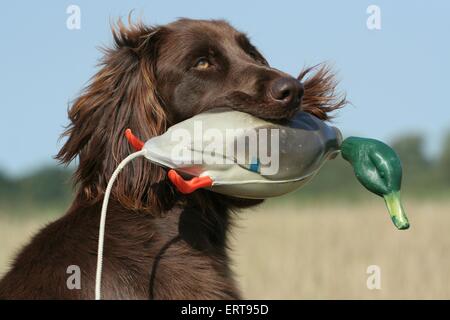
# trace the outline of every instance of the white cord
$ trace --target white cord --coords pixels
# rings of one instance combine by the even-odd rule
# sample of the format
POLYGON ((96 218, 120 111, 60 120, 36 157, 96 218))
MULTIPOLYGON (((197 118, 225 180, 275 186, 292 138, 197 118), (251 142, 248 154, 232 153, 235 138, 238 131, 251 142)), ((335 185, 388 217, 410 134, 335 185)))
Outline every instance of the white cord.
POLYGON ((107 185, 102 205, 101 214, 100 224, 99 229, 98 250, 97 257, 97 264, 95 284, 95 300, 101 300, 101 280, 102 274, 103 254, 105 227, 106 216, 108 203, 113 184, 121 170, 132 160, 140 156, 145 156, 147 149, 142 149, 142 150, 131 154, 124 159, 118 166, 113 173, 107 185))

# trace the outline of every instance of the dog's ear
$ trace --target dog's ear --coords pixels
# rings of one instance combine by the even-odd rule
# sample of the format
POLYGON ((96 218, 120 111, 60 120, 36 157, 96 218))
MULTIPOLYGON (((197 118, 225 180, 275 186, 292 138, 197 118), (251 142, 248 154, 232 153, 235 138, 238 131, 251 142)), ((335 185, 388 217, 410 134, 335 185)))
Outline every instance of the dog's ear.
POLYGON ((335 74, 331 70, 326 64, 320 64, 315 66, 303 69, 298 77, 299 80, 303 82, 305 91, 302 101, 302 107, 304 111, 310 113, 323 120, 329 120, 331 117, 329 113, 345 106, 348 102, 345 95, 337 92, 336 88, 338 84, 335 78, 335 74))
MULTIPOLYGON (((156 92, 155 80, 155 70, 159 43, 164 33, 163 27, 149 27, 139 23, 126 26, 120 21, 112 28, 114 43, 113 48, 103 49, 104 56, 99 65, 100 69, 69 110, 69 118, 71 122, 63 135, 67 140, 55 158, 66 165, 76 158, 80 161, 74 177, 79 189, 78 196, 83 196, 83 201, 95 201, 102 197, 108 181, 117 165, 128 155, 134 151, 124 137, 125 130, 130 127, 135 134, 144 141, 165 131, 166 127, 166 115, 156 92)), ((163 178, 164 172, 144 159, 137 159, 125 167, 116 181, 113 190, 113 197, 129 209, 140 209, 156 205, 149 192, 150 186, 163 178)))

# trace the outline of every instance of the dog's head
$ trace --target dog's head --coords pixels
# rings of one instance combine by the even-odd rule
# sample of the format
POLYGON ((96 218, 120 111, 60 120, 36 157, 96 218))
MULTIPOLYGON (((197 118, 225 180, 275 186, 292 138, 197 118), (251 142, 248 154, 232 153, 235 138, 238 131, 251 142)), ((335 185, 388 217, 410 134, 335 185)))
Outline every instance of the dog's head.
MULTIPOLYGON (((133 151, 123 136, 125 129, 131 128, 136 135, 144 140, 163 133, 169 126, 206 110, 225 107, 249 113, 260 118, 279 120, 288 118, 301 108, 326 121, 329 112, 344 105, 346 100, 335 95, 335 83, 333 75, 326 67, 319 67, 311 77, 312 68, 302 71, 297 79, 271 67, 266 60, 243 33, 239 32, 223 21, 211 21, 182 19, 164 26, 149 27, 139 23, 126 27, 119 21, 113 32, 115 47, 105 50, 105 55, 101 63, 101 67, 89 85, 75 101, 69 112, 71 123, 65 133, 68 139, 56 157, 62 162, 68 163, 78 156, 79 164, 75 177, 80 189, 79 195, 85 200, 97 201, 103 194, 108 180, 118 163, 133 151)), ((137 159, 120 174, 113 190, 113 196, 128 208, 149 208, 160 209, 165 200, 172 198, 172 189, 165 186, 165 171, 143 159, 137 159), (161 194, 161 185, 167 193, 161 194)))
POLYGON ((163 29, 165 34, 160 42, 158 57, 156 64, 156 69, 158 82, 157 86, 170 120, 175 122, 185 119, 205 110, 221 107, 227 107, 247 112, 259 117, 270 119, 279 119, 289 117, 300 107, 304 89, 300 81, 278 70, 271 68, 263 56, 250 42, 246 35, 237 31, 224 21, 204 21, 183 19, 170 24, 163 29))

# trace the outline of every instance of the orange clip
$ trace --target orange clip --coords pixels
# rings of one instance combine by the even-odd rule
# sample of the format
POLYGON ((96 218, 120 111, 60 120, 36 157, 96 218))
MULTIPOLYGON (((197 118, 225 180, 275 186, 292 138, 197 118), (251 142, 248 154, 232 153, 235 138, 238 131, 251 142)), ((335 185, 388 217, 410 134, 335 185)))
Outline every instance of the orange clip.
MULTIPOLYGON (((184 180, 175 170, 171 169, 168 173, 169 180, 173 183, 180 192, 184 194, 189 194, 200 188, 208 187, 212 186, 213 182, 211 178, 207 176, 199 177, 195 177, 190 180, 184 180)), ((137 151, 141 150, 144 146, 144 142, 143 142, 132 133, 131 129, 126 129, 125 134, 126 138, 133 148, 137 151)))
POLYGON ((174 170, 172 169, 168 171, 168 176, 170 180, 182 194, 187 194, 191 193, 200 188, 208 187, 212 186, 213 182, 209 176, 195 177, 190 180, 185 180, 174 170))
POLYGON ((143 147, 144 146, 144 142, 143 142, 132 133, 131 129, 126 129, 125 134, 126 137, 128 141, 136 151, 140 151, 143 147))

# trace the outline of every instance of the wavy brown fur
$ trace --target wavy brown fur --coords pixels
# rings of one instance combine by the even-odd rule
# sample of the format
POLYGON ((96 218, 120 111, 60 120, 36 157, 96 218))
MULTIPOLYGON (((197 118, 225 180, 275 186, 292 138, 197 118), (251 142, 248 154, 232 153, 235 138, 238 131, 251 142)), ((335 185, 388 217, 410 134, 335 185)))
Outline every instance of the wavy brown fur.
POLYGON ((314 115, 323 120, 327 120, 331 119, 330 113, 345 106, 348 102, 344 94, 337 92, 337 87, 338 83, 332 70, 325 64, 321 64, 303 69, 298 77, 298 79, 304 83, 305 93, 302 102, 302 106, 303 110, 314 115))
MULTIPOLYGON (((134 151, 124 137, 123 133, 128 128, 133 128, 134 133, 143 139, 148 139, 166 131, 166 114, 159 101, 156 91, 154 64, 156 60, 157 29, 138 24, 132 25, 127 29, 120 20, 117 27, 113 27, 112 31, 115 45, 112 49, 104 49, 104 57, 100 64, 100 69, 80 96, 75 101, 69 112, 70 124, 64 135, 69 138, 56 156, 62 163, 68 163, 78 156, 79 162, 74 178, 79 187, 83 201, 95 202, 101 199, 110 176, 122 159, 134 151)), ((113 197, 119 200, 128 209, 147 209, 157 213, 161 211, 161 199, 153 192, 149 192, 151 186, 164 178, 164 173, 161 168, 143 159, 136 159, 132 164, 125 167, 115 183, 113 190, 113 197)))

